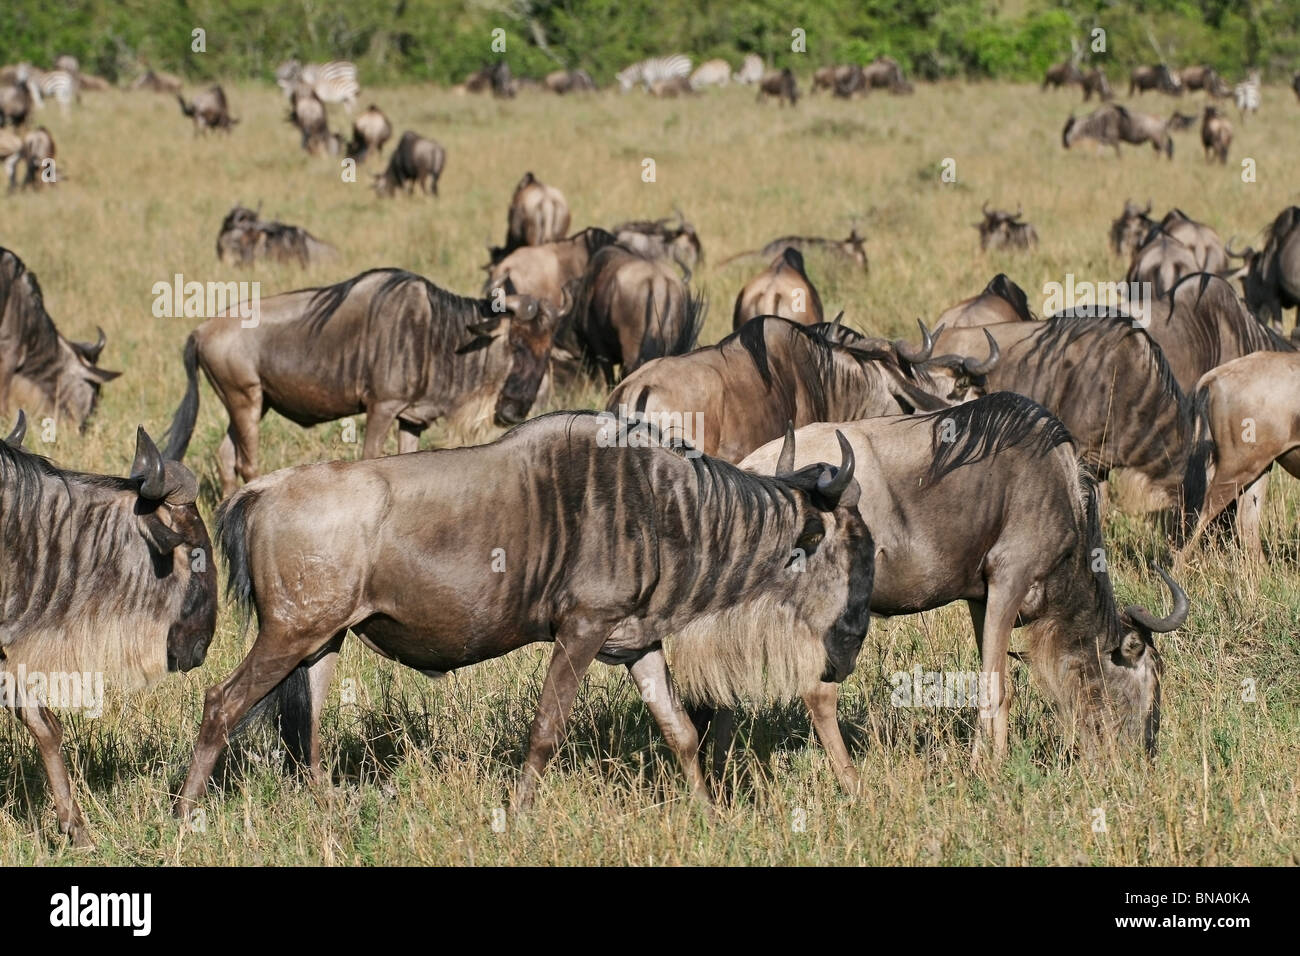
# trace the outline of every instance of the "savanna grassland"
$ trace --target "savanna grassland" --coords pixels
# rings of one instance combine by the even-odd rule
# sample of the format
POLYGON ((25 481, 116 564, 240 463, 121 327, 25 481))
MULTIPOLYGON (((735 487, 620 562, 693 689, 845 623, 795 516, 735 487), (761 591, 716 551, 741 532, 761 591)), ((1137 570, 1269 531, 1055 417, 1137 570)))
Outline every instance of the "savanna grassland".
MULTIPOLYGON (((978 670, 972 627, 964 607, 873 623, 840 716, 865 785, 860 797, 842 796, 802 707, 754 708, 743 718, 730 799, 712 820, 687 799, 681 775, 622 670, 595 665, 578 700, 567 743, 550 767, 533 813, 493 829, 521 759, 550 648, 538 647, 431 682, 347 642, 322 728, 334 786, 320 790, 282 773, 271 735, 251 735, 219 769, 202 832, 182 831, 169 812, 197 735, 203 692, 238 663, 253 636, 225 607, 205 666, 108 706, 102 717, 69 716, 65 747, 98 850, 87 857, 59 837, 35 746, 14 720, 0 726, 0 863, 218 864, 596 863, 613 864, 1300 864, 1300 541, 1295 530, 1300 490, 1287 476, 1275 479, 1264 526, 1266 563, 1246 562, 1230 544, 1207 546, 1181 575, 1194 607, 1186 627, 1157 639, 1166 661, 1160 758, 1076 762, 1024 665, 1015 664, 1010 757, 999 766, 968 770, 975 711, 891 708, 889 675, 908 670, 978 670)), ((34 425, 27 444, 68 467, 125 474, 138 422, 159 435, 184 390, 180 349, 195 319, 154 317, 152 286, 181 272, 187 280, 260 280, 263 294, 333 282, 374 266, 404 266, 458 293, 478 290, 487 241, 500 242, 512 188, 526 169, 567 194, 575 227, 686 212, 708 256, 697 278, 712 304, 701 343, 724 336, 736 291, 761 262, 716 263, 786 233, 845 236, 854 222, 869 236, 869 276, 812 256, 808 268, 830 312, 867 331, 900 336, 1005 270, 1042 313, 1045 281, 1120 279, 1126 265, 1110 254, 1105 233, 1126 198, 1154 200, 1157 214, 1177 205, 1227 236, 1251 237, 1296 198, 1295 157, 1300 154, 1300 106, 1288 89, 1266 87, 1261 115, 1238 128, 1227 168, 1203 162, 1197 131, 1178 134, 1173 163, 1128 146, 1120 160, 1089 148, 1063 151, 1059 132, 1078 95, 1021 85, 948 83, 851 102, 808 97, 794 110, 756 104, 748 89, 667 102, 610 93, 566 100, 527 93, 508 103, 421 87, 364 90, 395 124, 437 138, 449 152, 439 196, 379 200, 367 186, 373 163, 352 184, 341 181, 339 160, 302 154, 280 93, 266 85, 230 85, 234 134, 197 138, 169 96, 91 93, 65 117, 53 105, 38 116, 56 137, 62 184, 0 200, 0 240, 39 275, 49 312, 68 337, 109 336, 100 365, 121 370, 83 435, 64 427, 46 444, 34 425), (220 220, 236 200, 307 229, 341 249, 340 261, 308 270, 267 265, 243 274, 219 268, 213 248, 220 220), (972 225, 985 198, 1006 209, 1021 203, 1042 240, 1032 253, 981 255, 972 225), (1242 183, 1240 160, 1256 160, 1257 182, 1242 183), (956 183, 940 182, 943 159, 955 159, 956 183), (642 159, 655 159, 657 182, 642 182, 642 159)), ((1105 529, 1118 600, 1164 609, 1168 596, 1146 563, 1163 549, 1151 517, 1113 511, 1105 529)), ((262 469, 358 455, 337 422, 304 431, 271 413, 262 426, 262 469)), ((203 512, 210 521, 224 412, 205 383, 199 425, 186 461, 203 481, 203 512)), ((598 407, 604 398, 596 387, 556 396, 555 407, 598 407)), ((1193 104, 1148 95, 1140 106, 1163 113, 1193 104)), ((423 440, 436 447, 449 437, 436 427, 423 440)))

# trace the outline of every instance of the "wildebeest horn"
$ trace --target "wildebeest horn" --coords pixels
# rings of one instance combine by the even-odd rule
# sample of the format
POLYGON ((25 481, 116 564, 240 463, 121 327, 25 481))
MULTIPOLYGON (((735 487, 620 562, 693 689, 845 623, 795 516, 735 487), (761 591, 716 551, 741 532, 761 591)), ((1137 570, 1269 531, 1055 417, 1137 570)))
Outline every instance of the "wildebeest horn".
POLYGON ((982 215, 987 216, 988 212, 987 206, 989 201, 986 199, 982 205, 981 210, 982 215))
POLYGON ((25 437, 27 425, 25 410, 19 409, 13 429, 10 433, 4 440, 6 444, 12 447, 21 447, 25 437))
POLYGON ((1144 211, 1143 210, 1143 215, 1148 215, 1151 213, 1153 206, 1153 200, 1149 197, 1147 205, 1144 211))
POLYGON ((1247 252, 1236 252, 1232 247, 1235 240, 1235 234, 1228 241, 1225 246, 1225 251, 1228 256, 1235 258, 1244 258, 1247 252))
POLYGON ((775 473, 776 477, 784 477, 794 472, 795 454, 795 435, 792 421, 788 420, 782 447, 776 464, 775 473))
POLYGON ((130 475, 131 480, 140 482, 139 496, 148 500, 161 500, 165 492, 165 480, 163 460, 155 444, 142 427, 138 425, 137 434, 137 449, 130 475))
POLYGON ((963 367, 969 375, 985 375, 994 369, 1000 357, 1000 349, 998 343, 991 333, 985 327, 984 332, 989 345, 989 354, 984 361, 978 362, 968 357, 963 360, 963 367))
POLYGON ((819 492, 834 506, 838 505, 840 498, 853 480, 855 465, 854 453, 850 444, 841 431, 837 429, 836 434, 842 453, 842 463, 838 469, 827 468, 819 478, 817 484, 819 492))
POLYGON ((1162 567, 1156 566, 1155 569, 1165 582, 1172 594, 1174 605, 1169 615, 1164 618, 1155 618, 1146 608, 1139 605, 1129 605, 1124 613, 1133 621, 1153 633, 1165 633, 1175 630, 1184 623, 1189 613, 1189 601, 1185 592, 1162 567))
POLYGON ((920 349, 915 349, 901 339, 894 342, 893 346, 900 357, 912 364, 919 364, 928 360, 932 354, 934 343, 933 335, 922 320, 918 317, 917 321, 921 331, 923 341, 920 349))
POLYGON ((102 327, 97 327, 97 339, 96 343, 76 342, 70 343, 77 352, 91 364, 96 363, 106 343, 106 337, 102 327))

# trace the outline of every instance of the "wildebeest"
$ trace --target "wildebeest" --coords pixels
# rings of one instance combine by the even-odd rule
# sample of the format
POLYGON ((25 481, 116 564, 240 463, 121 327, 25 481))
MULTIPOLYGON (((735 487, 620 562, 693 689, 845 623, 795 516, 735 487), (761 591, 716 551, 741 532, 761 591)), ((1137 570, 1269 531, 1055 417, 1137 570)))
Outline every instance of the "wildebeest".
POLYGON ((803 325, 815 325, 824 322, 823 306, 815 287, 806 274, 802 255, 797 249, 787 248, 765 270, 747 282, 738 295, 733 310, 733 331, 751 319, 760 315, 776 315, 803 325))
POLYGON ((530 172, 525 173, 515 188, 508 214, 507 236, 502 247, 489 247, 490 262, 495 265, 520 246, 536 246, 561 240, 566 236, 570 223, 570 214, 564 195, 556 188, 543 183, 530 172))
POLYGON ((347 149, 347 156, 359 162, 364 162, 372 148, 381 158, 383 149, 392 134, 392 126, 385 114, 376 105, 372 104, 354 119, 352 137, 347 149))
POLYGON ((1192 437, 1193 411, 1189 397, 1181 390, 1160 347, 1134 320, 1126 316, 1095 315, 1096 309, 1080 309, 1057 314, 1040 323, 1021 322, 975 328, 945 330, 936 340, 935 351, 970 354, 982 337, 991 335, 1000 345, 1000 360, 985 376, 985 392, 1012 391, 1033 399, 1061 419, 1073 437, 1080 458, 1103 481, 1114 468, 1130 468, 1141 475, 1159 500, 1177 505, 1192 437))
POLYGON ((979 231, 980 251, 1005 248, 1026 249, 1038 244, 1038 237, 1033 225, 1022 221, 1023 208, 1018 205, 1015 214, 999 210, 990 210, 986 200, 981 209, 983 220, 973 226, 979 231))
POLYGON ((1158 225, 1160 230, 1178 240, 1192 252, 1193 257, 1201 271, 1220 273, 1228 268, 1228 259, 1222 239, 1214 229, 1207 225, 1193 219, 1180 209, 1174 208, 1169 211, 1158 225))
POLYGON ((843 681, 853 668, 869 623, 872 539, 858 512, 853 456, 845 444, 837 467, 823 464, 773 478, 755 476, 679 447, 648 447, 609 417, 565 411, 530 421, 491 445, 367 461, 306 465, 272 474, 245 488, 219 510, 218 529, 236 600, 258 614, 258 636, 241 666, 206 694, 202 728, 176 810, 183 819, 202 796, 228 734, 249 709, 271 693, 303 716, 284 736, 318 778, 322 774, 317 717, 345 632, 351 628, 376 651, 433 677, 543 640, 555 643, 512 807, 529 808, 546 764, 561 742, 576 692, 592 660, 625 665, 642 694, 699 799, 709 799, 697 754, 699 738, 675 690, 710 699, 790 699, 826 680, 843 681), (505 557, 500 566, 483 547, 499 533, 505 557), (314 558, 324 540, 335 557, 324 567, 314 558), (512 518, 523 507, 530 516, 524 536, 512 518), (789 566, 796 548, 806 555, 797 574, 789 566))
POLYGON ((1080 119, 1071 114, 1062 130, 1062 141, 1064 148, 1069 149, 1080 140, 1090 139, 1102 146, 1114 147, 1117 158, 1120 154, 1119 143, 1124 142, 1136 145, 1150 141, 1157 154, 1164 152, 1170 160, 1173 156, 1173 140, 1168 131, 1168 121, 1148 114, 1133 112, 1117 104, 1111 103, 1103 106, 1087 116, 1080 119))
POLYGON ((224 495, 234 491, 237 476, 248 482, 258 475, 258 421, 270 409, 303 426, 366 413, 365 457, 377 457, 394 422, 398 424, 400 452, 416 450, 421 432, 437 418, 494 410, 495 420, 503 426, 521 421, 548 387, 549 357, 556 316, 551 306, 516 294, 482 300, 457 296, 412 273, 392 268, 371 270, 331 286, 286 293, 262 300, 255 325, 249 327, 234 308, 201 324, 188 338, 183 353, 188 388, 169 428, 166 458, 181 460, 193 433, 199 405, 198 372, 200 367, 230 415, 230 425, 217 456, 224 495))
POLYGON ((797 104, 798 96, 797 84, 793 73, 788 67, 778 71, 774 70, 767 73, 760 82, 757 96, 757 100, 761 102, 767 97, 775 97, 780 105, 788 104, 793 107, 797 104))
POLYGON ((152 685, 170 671, 188 671, 202 664, 216 624, 217 580, 210 540, 196 506, 197 480, 181 463, 163 460, 142 427, 138 432, 135 458, 129 479, 65 471, 22 448, 22 414, 18 428, 0 446, 0 683, 6 703, 35 737, 49 781, 60 829, 81 846, 92 845, 61 751, 62 728, 53 710, 77 707, 102 712, 105 680, 116 693, 152 685))
POLYGON ((1127 283, 1149 283, 1152 296, 1158 298, 1167 294, 1182 277, 1202 270, 1192 250, 1173 235, 1158 226, 1149 233, 1144 242, 1134 253, 1125 277, 1127 283))
POLYGON ((906 79, 897 60, 889 56, 879 55, 869 64, 863 66, 863 77, 867 87, 888 89, 893 94, 906 94, 912 92, 912 86, 906 79))
MULTIPOLYGON (((1028 627, 1027 659, 1034 676, 1086 753, 1113 737, 1139 744, 1154 756, 1159 728, 1161 661, 1152 635, 1177 629, 1188 616, 1189 599, 1168 574, 1159 571, 1173 595, 1173 611, 1161 620, 1140 606, 1117 608, 1108 574, 1097 558, 1104 552, 1096 484, 1079 469, 1069 432, 1047 410, 1023 396, 1002 392, 939 412, 835 424, 812 424, 793 433, 793 455, 777 440, 748 455, 740 467, 759 474, 781 473, 825 452, 828 436, 839 430, 854 448, 857 479, 865 491, 858 507, 871 530, 876 548, 871 613, 881 616, 912 614, 964 600, 968 606, 981 656, 980 720, 972 760, 990 743, 996 759, 1006 754, 1012 687, 1007 665, 1012 629, 1028 627)), ((838 688, 825 683, 804 698, 844 789, 857 790, 857 775, 834 718, 838 688)))
POLYGON ((1172 95, 1183 95, 1183 86, 1181 80, 1169 70, 1165 63, 1152 66, 1140 66, 1133 68, 1130 74, 1130 83, 1128 95, 1132 96, 1136 92, 1140 94, 1150 90, 1156 90, 1172 95))
POLYGON ((599 369, 607 385, 614 385, 616 365, 625 376, 655 358, 686 353, 694 348, 708 307, 701 293, 693 293, 668 260, 644 256, 617 244, 604 247, 593 255, 575 293, 568 328, 589 368, 599 369))
POLYGON ((183 85, 179 77, 169 73, 149 69, 133 82, 130 88, 134 90, 143 90, 158 93, 180 93, 183 85))
POLYGON ((759 250, 743 252, 732 256, 718 264, 723 265, 746 257, 759 257, 769 261, 789 247, 795 249, 806 255, 811 251, 825 253, 834 258, 860 265, 864 272, 869 271, 869 264, 865 249, 866 238, 858 233, 855 226, 845 240, 833 240, 820 237, 798 236, 783 236, 768 243, 759 250))
POLYGON ((18 148, 5 161, 11 191, 18 186, 17 176, 20 167, 24 170, 23 188, 39 189, 46 183, 54 184, 60 179, 54 163, 57 152, 53 138, 44 125, 24 133, 18 141, 18 148))
POLYGON ((1022 321, 1031 321, 1035 318, 1029 307, 1025 292, 1004 274, 999 272, 979 294, 959 302, 942 313, 935 322, 935 327, 958 328, 1022 321))
POLYGON ((97 363, 106 341, 101 328, 96 343, 70 341, 58 332, 44 305, 41 289, 36 277, 13 251, 0 247, 0 416, 7 416, 12 408, 21 406, 37 414, 50 414, 69 419, 82 430, 98 402, 101 385, 118 377, 121 373, 98 368, 97 363))
POLYGON ((290 109, 288 121, 298 129, 301 135, 301 147, 312 155, 323 153, 336 156, 341 146, 340 137, 329 130, 325 106, 310 86, 299 82, 290 93, 290 109))
POLYGON ((829 326, 803 326, 775 316, 754 318, 717 344, 684 355, 655 360, 624 379, 607 400, 607 410, 643 414, 655 421, 675 413, 680 417, 693 412, 702 416, 703 433, 690 436, 693 445, 705 453, 737 462, 760 445, 783 435, 787 420, 799 427, 814 421, 840 421, 948 407, 955 399, 955 386, 949 375, 934 376, 928 363, 934 343, 926 330, 921 349, 907 344, 840 336, 829 326))
POLYGON ((865 71, 862 67, 855 65, 833 67, 831 90, 836 97, 848 99, 858 95, 867 95, 872 88, 868 83, 865 71))
POLYGON ((1048 68, 1045 74, 1040 90, 1046 90, 1049 86, 1056 88, 1072 85, 1082 85, 1084 80, 1083 74, 1073 60, 1055 64, 1048 68))
POLYGON ((588 72, 577 68, 576 70, 559 70, 548 73, 544 79, 544 85, 550 91, 561 95, 570 93, 595 91, 596 85, 588 72))
POLYGON ((675 98, 681 96, 689 96, 695 92, 688 78, 679 76, 659 79, 650 84, 648 92, 652 95, 661 98, 675 98))
POLYGON ((580 278, 586 271, 593 254, 616 241, 614 235, 603 229, 590 227, 565 239, 536 246, 522 246, 498 262, 484 267, 488 274, 482 293, 487 296, 510 281, 519 294, 543 300, 558 308, 562 306, 566 286, 580 278))
POLYGON ((1158 223, 1150 217, 1154 203, 1149 199, 1144 209, 1130 200, 1125 201, 1123 212, 1112 224, 1109 236, 1112 249, 1117 255, 1131 258, 1132 254, 1141 246, 1146 237, 1158 223))
POLYGON ((1249 246, 1239 254, 1229 247, 1226 251, 1229 256, 1242 259, 1244 293, 1247 306, 1260 322, 1271 325, 1279 332, 1282 328, 1283 311, 1300 306, 1300 207, 1291 206, 1281 212, 1267 229, 1264 249, 1258 252, 1249 246))
POLYGON ((32 96, 25 83, 6 83, 0 85, 0 128, 6 125, 18 127, 25 124, 34 105, 32 96))
POLYGON ((1182 68, 1178 76, 1183 87, 1188 91, 1202 90, 1213 95, 1223 95, 1218 92, 1224 85, 1217 72, 1211 67, 1203 65, 1195 65, 1182 68))
POLYGON ((811 81, 811 92, 815 94, 821 90, 830 90, 834 88, 837 74, 842 70, 848 71, 853 67, 845 65, 826 65, 815 70, 811 81))
POLYGON ((645 256, 672 259, 689 273, 693 273, 704 257, 701 243, 694 227, 679 209, 675 209, 676 220, 669 218, 627 221, 613 226, 610 230, 620 244, 645 256))
POLYGON ((1080 84, 1084 95, 1083 99, 1086 103, 1095 93, 1101 102, 1108 102, 1113 99, 1114 94, 1106 75, 1100 68, 1095 67, 1082 77, 1080 84))
POLYGON ((1186 556, 1209 526, 1234 500, 1238 501, 1236 525, 1244 548, 1258 558, 1263 556, 1260 534, 1260 517, 1272 465, 1276 462, 1294 477, 1300 477, 1300 420, 1295 412, 1300 406, 1300 356, 1293 352, 1257 352, 1237 358, 1205 373, 1197 383, 1195 395, 1198 441, 1187 470, 1184 527, 1188 533, 1179 556, 1186 556))
POLYGON ((1233 132, 1231 124, 1215 106, 1207 105, 1204 110, 1201 132, 1201 137, 1206 159, 1217 158, 1221 164, 1226 164, 1228 150, 1232 140, 1233 132))
POLYGON ((216 244, 218 258, 224 265, 250 265, 260 258, 278 262, 294 262, 303 267, 335 258, 337 252, 332 246, 314 237, 303 228, 278 222, 261 220, 258 212, 237 204, 227 215, 223 221, 216 244))
POLYGON ((216 128, 228 133, 239 120, 231 117, 226 96, 222 87, 217 83, 205 90, 197 93, 188 105, 180 91, 176 95, 183 114, 193 120, 196 135, 216 128))
POLYGON ((374 175, 374 187, 380 196, 391 196, 399 186, 411 194, 417 186, 436 196, 438 192, 438 181, 445 167, 446 155, 444 148, 435 141, 423 137, 409 130, 403 133, 384 173, 374 175))
POLYGON ((1196 125, 1198 118, 1196 114, 1184 114, 1176 110, 1170 115, 1168 122, 1168 129, 1172 132, 1181 132, 1190 129, 1196 125))

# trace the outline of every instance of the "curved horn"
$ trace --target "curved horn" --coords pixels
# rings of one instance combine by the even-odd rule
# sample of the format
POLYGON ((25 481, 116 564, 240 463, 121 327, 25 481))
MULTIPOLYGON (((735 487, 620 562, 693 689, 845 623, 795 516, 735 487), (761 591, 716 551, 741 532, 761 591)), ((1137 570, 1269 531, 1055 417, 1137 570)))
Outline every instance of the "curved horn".
POLYGON ((988 212, 987 206, 989 201, 986 199, 981 207, 981 211, 982 215, 987 216, 988 212))
POLYGON ((76 350, 91 364, 95 364, 98 358, 106 344, 106 337, 102 327, 97 326, 97 339, 95 343, 85 343, 83 342, 73 343, 76 350))
POLYGON ((775 473, 776 477, 783 477, 793 473, 795 460, 795 435, 792 421, 788 421, 782 447, 776 464, 775 473))
POLYGON ((986 327, 984 331, 989 347, 989 354, 984 361, 978 362, 968 357, 963 360, 963 367, 968 374, 978 376, 986 375, 993 370, 1000 358, 1000 349, 998 343, 986 327))
POLYGON ((1169 615, 1164 618, 1155 618, 1146 608, 1139 605, 1129 605, 1124 612, 1131 620, 1153 633, 1165 633, 1175 630, 1185 622, 1190 610, 1189 600, 1185 592, 1162 567, 1156 566, 1155 569, 1164 581, 1172 594, 1174 605, 1169 615))
POLYGON ((917 321, 921 331, 923 341, 920 349, 915 349, 903 340, 896 340, 893 344, 894 348, 898 355, 911 364, 919 364, 928 360, 932 354, 934 343, 933 335, 922 320, 918 317, 917 321))
POLYGON ((1225 251, 1227 255, 1233 258, 1244 258, 1246 254, 1245 252, 1236 252, 1232 247, 1235 237, 1235 233, 1225 245, 1225 251))
POLYGON ((1153 201, 1149 196, 1148 202, 1144 211, 1142 215, 1148 215, 1152 212, 1153 206, 1153 201))
POLYGON ((25 437, 27 425, 25 410, 19 409, 15 423, 13 428, 9 435, 4 439, 5 444, 14 447, 21 447, 25 437))
POLYGON ((142 427, 138 425, 136 453, 129 478, 140 483, 139 492, 140 497, 154 501, 163 499, 165 488, 164 463, 157 447, 142 427))
POLYGON ((837 506, 841 496, 853 480, 855 465, 854 453, 850 444, 841 431, 837 429, 836 434, 842 452, 842 463, 838 469, 827 467, 818 479, 817 487, 820 493, 831 503, 832 507, 837 506))

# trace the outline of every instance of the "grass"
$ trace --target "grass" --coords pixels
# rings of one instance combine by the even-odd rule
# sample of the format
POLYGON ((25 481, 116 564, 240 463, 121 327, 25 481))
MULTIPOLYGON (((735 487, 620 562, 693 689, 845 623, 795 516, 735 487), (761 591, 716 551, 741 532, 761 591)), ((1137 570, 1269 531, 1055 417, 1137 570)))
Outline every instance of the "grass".
MULTIPOLYGON (((762 708, 744 716, 731 800, 712 821, 686 800, 681 776, 622 672, 596 665, 578 700, 568 741, 550 768, 535 812, 493 828, 522 756, 549 649, 528 649, 432 683, 348 641, 323 723, 334 786, 320 791, 282 774, 270 737, 252 737, 219 771, 202 832, 182 832, 168 812, 197 734, 203 690, 232 670, 250 639, 225 608, 205 667, 108 706, 103 717, 66 719, 76 789, 100 849, 87 857, 60 839, 31 737, 14 720, 0 724, 0 864, 403 864, 408 863, 1299 864, 1300 802, 1294 781, 1300 738, 1300 569, 1295 482, 1275 480, 1264 530, 1268 563, 1250 564, 1232 548, 1201 552, 1184 576, 1194 612, 1183 629, 1159 640, 1167 662, 1160 758, 1153 768, 1127 758, 1080 764, 1065 751, 1059 725, 1018 664, 1009 759, 974 773, 967 768, 974 712, 891 708, 889 675, 897 671, 978 669, 971 625, 961 606, 874 624, 842 702, 841 719, 866 787, 856 800, 841 795, 801 708, 762 708)), ((405 266, 459 293, 478 289, 487 242, 500 242, 511 188, 526 169, 565 192, 577 227, 686 211, 709 257, 698 278, 713 304, 701 342, 714 342, 729 329, 733 296, 759 263, 712 264, 788 232, 843 237, 855 220, 869 236, 869 277, 812 256, 808 267, 828 308, 864 330, 899 336, 1006 270, 1041 312, 1045 281, 1119 279, 1125 266, 1108 252, 1106 229, 1127 197, 1183 208, 1227 235, 1252 236, 1297 197, 1292 160, 1300 146, 1300 111, 1286 89, 1266 89, 1262 116, 1238 128, 1228 168, 1203 163, 1196 132, 1179 135, 1173 164, 1129 147, 1120 161, 1087 148, 1064 152, 1058 134, 1076 96, 1023 86, 946 84, 849 103, 809 97, 792 111, 755 103, 747 90, 666 102, 610 94, 568 100, 525 95, 507 104, 416 87, 365 92, 395 123, 438 138, 449 152, 440 198, 377 200, 365 183, 343 183, 338 161, 302 155, 277 92, 257 85, 228 89, 239 125, 230 137, 195 138, 169 97, 94 93, 65 118, 53 107, 39 115, 58 141, 62 185, 0 201, 0 240, 39 274, 50 313, 67 336, 91 339, 98 324, 109 334, 102 365, 122 370, 84 434, 63 428, 48 445, 33 431, 28 444, 68 467, 125 474, 137 422, 161 433, 184 389, 179 350, 195 320, 154 318, 151 286, 180 272, 189 280, 257 279, 264 294, 336 281, 371 266, 405 266), (266 265, 244 275, 219 268, 213 247, 220 218, 238 200, 338 245, 341 261, 309 271, 266 265), (979 254, 974 223, 983 200, 1011 209, 1019 202, 1043 241, 1030 254, 979 254), (1241 182, 1242 157, 1257 160, 1258 182, 1241 182), (957 183, 940 182, 942 159, 956 160, 957 183), (655 159, 657 182, 642 182, 642 159, 655 159)), ((1167 597, 1144 563, 1160 544, 1147 516, 1112 513, 1106 528, 1119 600, 1164 607, 1167 597)), ((336 423, 303 430, 272 415, 263 424, 262 469, 360 454, 336 423)), ((203 478, 208 519, 225 416, 208 387, 188 462, 203 478)), ((598 406, 604 397, 593 387, 558 399, 559 406, 598 406)), ((1175 103, 1149 95, 1141 106, 1167 113, 1175 103)))

